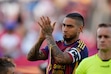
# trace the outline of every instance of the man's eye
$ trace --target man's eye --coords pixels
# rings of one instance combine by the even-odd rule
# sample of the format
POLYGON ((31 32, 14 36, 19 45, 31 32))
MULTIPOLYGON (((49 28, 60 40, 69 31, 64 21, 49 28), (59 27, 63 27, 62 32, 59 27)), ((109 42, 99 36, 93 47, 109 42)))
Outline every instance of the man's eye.
POLYGON ((62 25, 65 26, 65 24, 62 25))
POLYGON ((72 25, 68 25, 68 27, 72 27, 72 25))
POLYGON ((109 36, 105 35, 103 36, 98 36, 98 38, 103 38, 101 37, 108 38, 109 38, 109 36))
POLYGON ((98 36, 98 38, 101 38, 103 36, 98 36))
POLYGON ((110 37, 106 35, 105 37, 104 35, 104 38, 108 38, 110 37))

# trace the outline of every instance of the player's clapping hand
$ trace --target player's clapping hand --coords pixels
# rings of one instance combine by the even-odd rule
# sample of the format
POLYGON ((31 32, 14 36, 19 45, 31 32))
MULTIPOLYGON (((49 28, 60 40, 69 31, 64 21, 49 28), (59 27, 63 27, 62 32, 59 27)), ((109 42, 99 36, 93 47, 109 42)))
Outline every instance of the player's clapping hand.
POLYGON ((51 26, 51 21, 49 17, 46 17, 42 16, 41 18, 40 16, 40 21, 37 23, 40 25, 42 34, 46 37, 47 36, 51 36, 54 29, 54 27, 56 23, 55 21, 51 26))

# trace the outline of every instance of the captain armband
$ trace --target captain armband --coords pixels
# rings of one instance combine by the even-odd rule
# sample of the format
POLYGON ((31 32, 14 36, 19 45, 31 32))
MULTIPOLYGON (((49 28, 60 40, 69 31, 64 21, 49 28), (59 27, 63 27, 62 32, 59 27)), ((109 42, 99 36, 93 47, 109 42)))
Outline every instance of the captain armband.
POLYGON ((73 63, 77 61, 81 60, 81 56, 79 51, 75 48, 70 48, 72 49, 68 50, 68 53, 71 54, 71 55, 73 59, 73 63))

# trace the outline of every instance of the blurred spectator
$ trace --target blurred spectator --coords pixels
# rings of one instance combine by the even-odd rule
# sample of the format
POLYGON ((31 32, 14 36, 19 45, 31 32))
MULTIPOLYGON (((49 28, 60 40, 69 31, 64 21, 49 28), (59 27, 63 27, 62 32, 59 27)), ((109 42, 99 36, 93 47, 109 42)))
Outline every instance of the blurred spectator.
POLYGON ((92 18, 90 22, 91 27, 90 25, 91 31, 95 36, 96 32, 95 29, 97 29, 98 24, 103 23, 103 22, 106 23, 110 23, 110 17, 111 13, 110 15, 110 10, 108 6, 107 0, 92 0, 93 4, 93 10, 90 14, 90 18, 92 18))
POLYGON ((3 28, 2 32, 0 36, 0 46, 3 53, 3 55, 10 57, 15 58, 19 57, 21 53, 20 50, 20 44, 21 40, 20 36, 16 33, 15 29, 17 28, 18 24, 17 17, 18 19, 19 9, 19 5, 17 3, 13 2, 9 3, 8 2, 4 3, 2 6, 1 4, 2 8, 2 11, 4 15, 4 19, 3 24, 2 23, 3 28))
POLYGON ((14 58, 16 58, 21 54, 20 51, 19 47, 20 49, 20 45, 21 39, 20 38, 14 30, 17 24, 16 22, 6 22, 6 24, 4 24, 5 30, 2 34, 0 38, 0 45, 4 55, 7 56, 14 58))

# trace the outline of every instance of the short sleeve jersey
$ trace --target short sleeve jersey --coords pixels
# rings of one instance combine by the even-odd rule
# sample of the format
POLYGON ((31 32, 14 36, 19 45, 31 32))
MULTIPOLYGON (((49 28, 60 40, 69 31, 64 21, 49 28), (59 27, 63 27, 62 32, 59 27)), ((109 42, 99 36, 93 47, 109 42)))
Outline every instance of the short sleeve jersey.
POLYGON ((76 74, 111 74, 111 60, 105 61, 103 61, 99 58, 97 54, 95 55, 94 55, 83 60, 82 61, 79 65, 76 71, 76 74))
MULTIPOLYGON (((88 57, 88 50, 86 46, 83 41, 81 41, 80 39, 75 42, 69 45, 65 45, 64 41, 56 41, 57 46, 59 47, 62 52, 67 52, 70 56, 70 58, 74 61, 70 64, 63 65, 55 64, 55 63, 54 59, 51 59, 51 63, 50 70, 48 74, 70 74, 74 73, 76 68, 81 60, 87 57, 88 57)), ((48 59, 49 51, 48 46, 46 46, 44 50, 43 48, 42 51, 45 55, 45 57, 46 55, 48 59)))

